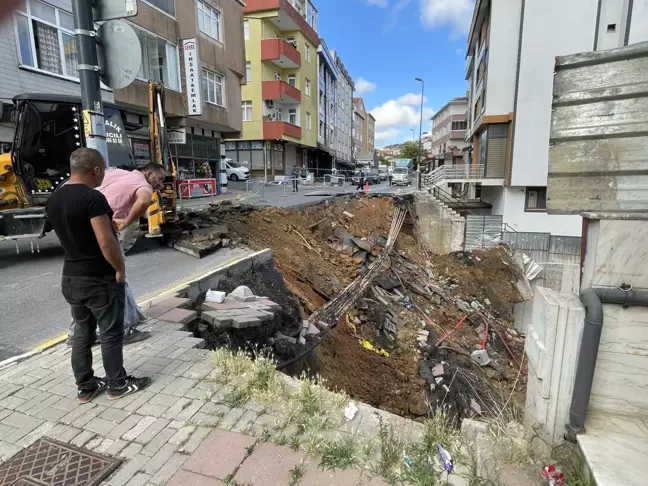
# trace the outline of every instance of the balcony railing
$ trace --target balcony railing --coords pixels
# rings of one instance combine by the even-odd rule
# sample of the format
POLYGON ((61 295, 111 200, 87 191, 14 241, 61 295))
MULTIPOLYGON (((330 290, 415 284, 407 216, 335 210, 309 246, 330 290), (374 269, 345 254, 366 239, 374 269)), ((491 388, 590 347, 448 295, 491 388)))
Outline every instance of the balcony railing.
POLYGON ((263 124, 264 139, 282 139, 284 135, 299 139, 301 138, 301 127, 282 121, 264 121, 263 124))
POLYGON ((422 175, 422 185, 430 189, 444 182, 465 182, 481 180, 485 178, 485 164, 453 164, 451 165, 445 165, 441 166, 429 173, 422 175))
POLYGON ((293 69, 301 66, 301 56, 298 50, 288 42, 282 39, 263 39, 261 46, 261 59, 264 61, 272 61, 280 67, 284 69, 293 69))
POLYGON ((281 80, 274 80, 270 81, 262 81, 262 96, 263 100, 280 100, 286 102, 301 103, 301 91, 295 87, 281 80))

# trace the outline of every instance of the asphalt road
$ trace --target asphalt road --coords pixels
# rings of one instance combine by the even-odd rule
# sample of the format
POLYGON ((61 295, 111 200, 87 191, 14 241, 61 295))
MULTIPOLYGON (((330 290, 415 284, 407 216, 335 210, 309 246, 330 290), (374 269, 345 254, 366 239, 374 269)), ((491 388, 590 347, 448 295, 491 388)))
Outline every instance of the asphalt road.
MULTIPOLYGON (((39 241, 40 253, 31 254, 29 243, 20 243, 20 254, 16 254, 15 244, 11 242, 0 242, 0 361, 25 352, 37 345, 66 333, 70 317, 69 309, 60 292, 60 280, 63 252, 55 235, 51 233, 39 241)), ((221 250, 201 260, 162 246, 159 240, 141 238, 127 257, 127 273, 130 285, 137 299, 142 300, 187 279, 200 275, 244 253, 243 249, 221 250)), ((330 189, 300 187, 300 193, 293 195, 290 189, 284 196, 284 188, 280 186, 267 186, 263 195, 249 200, 259 205, 295 206, 328 198, 333 194, 355 189, 347 184, 342 188, 330 189), (306 195, 323 190, 327 195, 318 196, 306 195)), ((245 183, 232 183, 230 197, 246 197, 245 183)), ((391 188, 383 184, 379 186, 371 186, 371 191, 390 192, 391 188)), ((182 204, 196 206, 210 201, 193 200, 182 204)))

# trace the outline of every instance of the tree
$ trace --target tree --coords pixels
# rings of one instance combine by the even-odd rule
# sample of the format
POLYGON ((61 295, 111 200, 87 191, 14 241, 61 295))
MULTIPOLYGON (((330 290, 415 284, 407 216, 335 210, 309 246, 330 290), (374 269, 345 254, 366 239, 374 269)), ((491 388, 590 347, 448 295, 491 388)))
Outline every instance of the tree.
POLYGON ((379 164, 382 165, 390 166, 391 165, 391 161, 386 158, 386 156, 381 153, 379 155, 379 164))
MULTIPOLYGON (((416 168, 418 161, 418 156, 419 146, 418 142, 411 141, 407 141, 401 145, 400 154, 400 158, 406 158, 414 160, 414 167, 416 168)), ((421 158, 424 162, 428 155, 428 151, 421 145, 421 158)))

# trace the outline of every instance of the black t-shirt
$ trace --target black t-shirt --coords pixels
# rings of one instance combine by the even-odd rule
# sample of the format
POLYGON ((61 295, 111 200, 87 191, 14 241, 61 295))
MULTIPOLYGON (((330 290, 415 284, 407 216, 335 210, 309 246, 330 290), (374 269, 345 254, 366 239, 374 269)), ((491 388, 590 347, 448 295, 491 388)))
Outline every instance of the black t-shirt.
POLYGON ((65 252, 63 272, 64 276, 115 276, 115 271, 103 255, 91 224, 91 219, 98 216, 107 215, 112 219, 112 211, 104 195, 84 184, 67 184, 59 189, 49 198, 46 208, 47 216, 57 235, 65 252))

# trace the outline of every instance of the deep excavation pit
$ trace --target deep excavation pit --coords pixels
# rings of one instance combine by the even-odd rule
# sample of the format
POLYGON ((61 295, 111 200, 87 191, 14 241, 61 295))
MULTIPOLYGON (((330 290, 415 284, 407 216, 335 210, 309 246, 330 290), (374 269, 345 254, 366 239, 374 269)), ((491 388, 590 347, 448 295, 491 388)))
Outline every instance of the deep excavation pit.
MULTIPOLYGON (((297 210, 269 207, 256 209, 237 203, 221 203, 205 211, 188 215, 188 222, 204 236, 207 225, 220 225, 219 238, 227 227, 228 238, 236 238, 253 250, 272 249, 274 263, 258 266, 237 277, 224 277, 216 288, 227 293, 244 284, 257 296, 265 297, 281 306, 274 319, 254 328, 219 330, 201 318, 188 327, 214 348, 223 346, 273 353, 283 371, 295 375, 305 372, 323 376, 330 388, 346 391, 352 398, 400 415, 420 420, 442 405, 458 420, 473 415, 495 416, 513 391, 510 403, 514 410, 523 405, 527 369, 522 369, 517 380, 524 342, 514 329, 511 305, 522 300, 518 288, 524 277, 509 253, 503 247, 485 251, 463 252, 440 256, 427 253, 418 242, 416 217, 410 199, 360 196, 340 199, 297 210), (369 265, 383 252, 396 205, 409 211, 394 247, 381 271, 332 330, 322 329, 319 334, 305 334, 303 321, 338 295, 344 288, 366 273, 369 265), (469 354, 484 344, 492 361, 486 367, 473 363, 469 354), (437 346, 437 341, 455 328, 463 316, 468 316, 454 333, 437 346)), ((201 310, 202 303, 199 298, 195 310, 201 310)))

